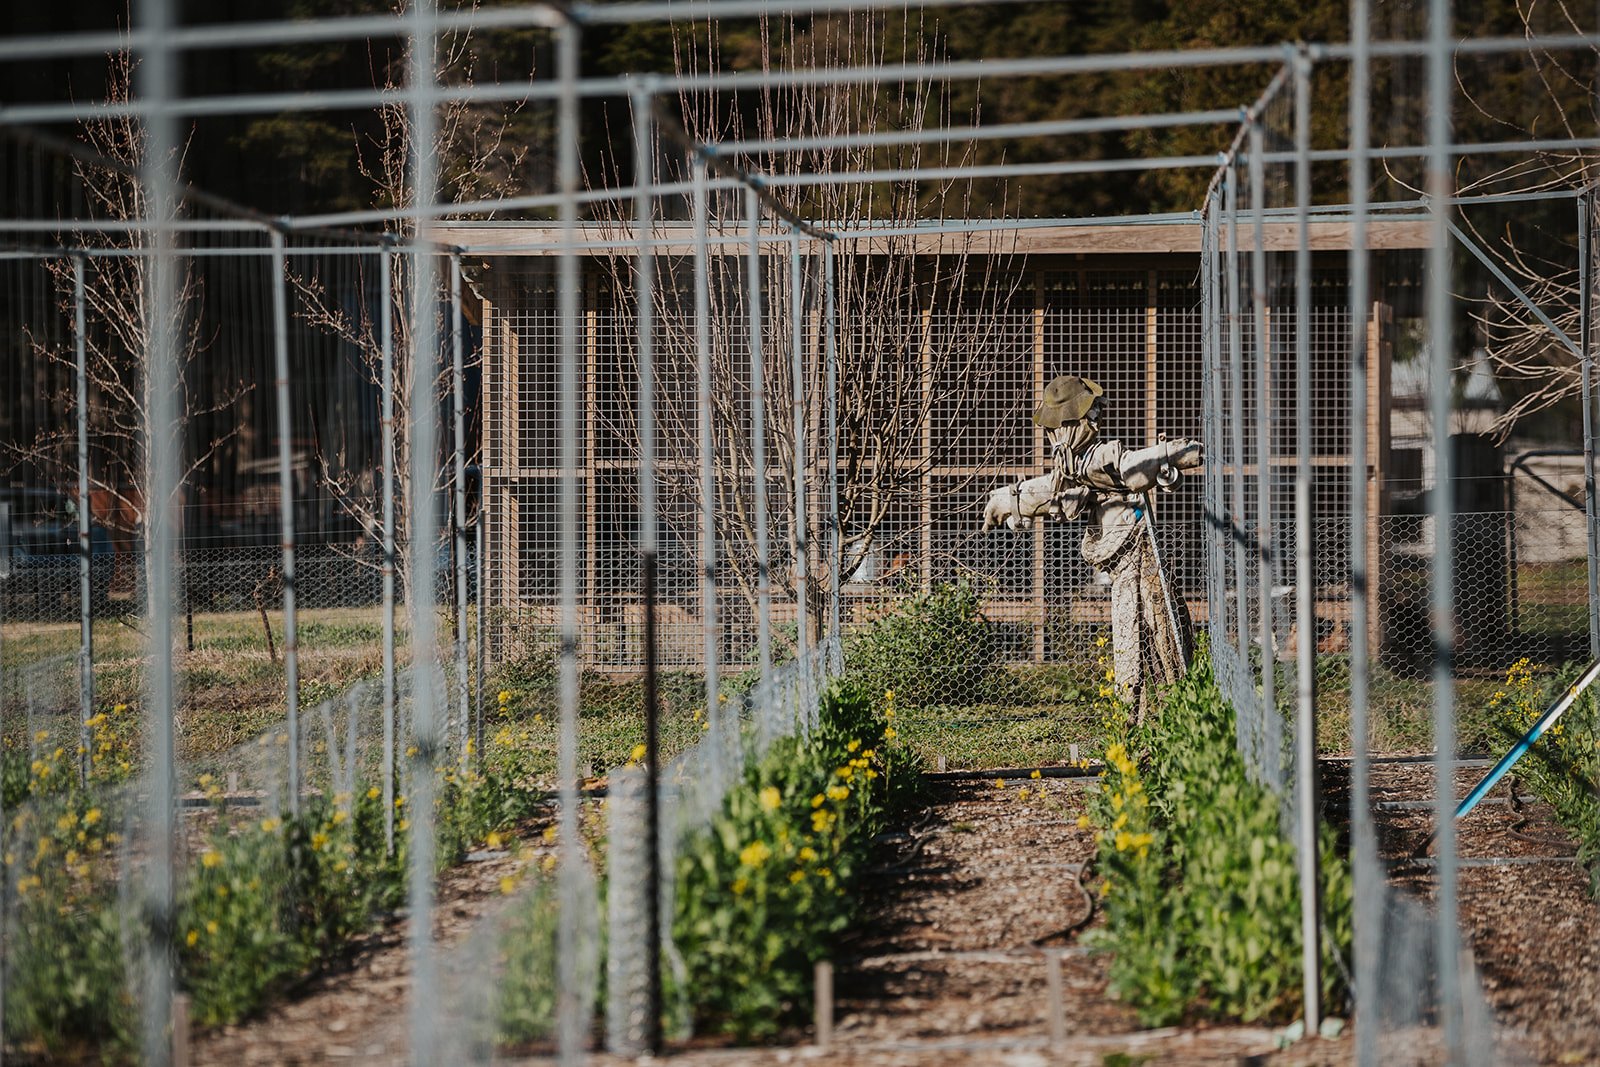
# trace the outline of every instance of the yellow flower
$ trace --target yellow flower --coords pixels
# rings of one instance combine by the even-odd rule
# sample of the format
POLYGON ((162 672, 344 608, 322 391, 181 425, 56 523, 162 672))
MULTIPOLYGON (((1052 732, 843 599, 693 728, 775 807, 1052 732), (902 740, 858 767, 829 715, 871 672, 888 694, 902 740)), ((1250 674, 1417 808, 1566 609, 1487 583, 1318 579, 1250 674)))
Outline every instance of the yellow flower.
POLYGON ((804 876, 804 871, 799 869, 790 872, 789 879, 793 885, 803 880, 804 876))
POLYGON ((846 765, 845 767, 836 768, 836 775, 846 780, 850 779, 853 775, 855 769, 846 765))
POLYGON ((508 690, 501 690, 498 694, 498 702, 503 705, 509 702, 511 695, 508 690))
POLYGON ((1081 829, 1087 829, 1090 825, 1090 820, 1088 815, 1081 815, 1076 822, 1077 827, 1081 829))
POLYGON ((215 867, 221 863, 222 859, 219 853, 214 850, 206 850, 201 857, 202 866, 206 868, 211 868, 215 867))
POLYGON ((771 850, 763 841, 757 840, 746 846, 740 851, 740 861, 743 866, 760 867, 772 855, 771 850))
POLYGON ((762 789, 759 795, 759 804, 762 811, 769 812, 776 810, 781 802, 781 792, 775 787, 769 786, 762 789))
POLYGON ((327 833, 320 831, 313 835, 311 843, 315 850, 321 850, 327 845, 330 839, 327 833))
POLYGON ((737 895, 742 895, 748 887, 748 880, 742 877, 735 880, 731 886, 733 892, 737 895))
POLYGON ((1128 812, 1123 812, 1117 816, 1112 825, 1112 830, 1120 830, 1126 824, 1128 817, 1128 812))
POLYGON ((824 802, 826 798, 823 793, 818 793, 811 799, 811 805, 814 809, 820 807, 824 802))
POLYGON ((895 717, 895 712, 893 708, 887 708, 884 713, 886 718, 891 719, 895 717))
POLYGON ((263 832, 271 833, 277 829, 281 824, 281 820, 274 818, 269 818, 262 821, 261 828, 263 832))
POLYGON ((1021 800, 1027 800, 1030 794, 1027 787, 1019 788, 1018 797, 1021 800))
POLYGON ((509 876, 502 876, 499 882, 500 892, 504 895, 508 895, 512 894, 515 888, 515 882, 513 878, 509 876))
POLYGON ((816 873, 819 877, 826 878, 831 878, 831 870, 828 868, 817 868, 816 873))
POLYGON ((209 934, 216 935, 219 931, 219 924, 214 920, 209 920, 206 924, 206 929, 209 934))
POLYGON ((635 746, 630 753, 630 761, 636 763, 644 759, 647 752, 647 746, 641 743, 635 746))
POLYGON ((198 940, 198 931, 194 929, 190 929, 186 936, 186 942, 189 947, 195 946, 198 940))
POLYGON ((228 887, 225 885, 218 885, 216 892, 217 897, 226 897, 228 894, 228 887))
POLYGON ((490 850, 499 850, 502 846, 502 838, 498 832, 490 832, 485 839, 485 847, 490 850))
POLYGON ((1038 779, 1042 778, 1042 772, 1038 769, 1034 769, 1031 773, 1030 777, 1033 779, 1038 779))
POLYGON ((891 740, 897 737, 897 731, 891 726, 885 728, 884 737, 891 740))
POLYGON ((841 801, 848 799, 850 792, 848 787, 841 785, 831 785, 826 789, 827 797, 832 800, 841 801))
POLYGON ((402 832, 409 829, 409 819, 401 819, 398 828, 402 832))
POLYGON ((373 786, 368 789, 367 796, 370 799, 377 799, 381 794, 380 790, 377 786, 373 786))
POLYGON ((1107 642, 1107 638, 1104 634, 1096 638, 1095 643, 1097 647, 1103 647, 1107 642))
POLYGON ((847 751, 854 753, 860 746, 861 742, 857 739, 852 739, 847 745, 847 751))
POLYGON ((997 789, 1004 789, 1004 783, 1002 779, 997 778, 994 782, 994 787, 997 789))
POLYGON ((805 846, 799 851, 798 855, 801 860, 807 862, 813 862, 818 858, 816 851, 809 846, 805 846))

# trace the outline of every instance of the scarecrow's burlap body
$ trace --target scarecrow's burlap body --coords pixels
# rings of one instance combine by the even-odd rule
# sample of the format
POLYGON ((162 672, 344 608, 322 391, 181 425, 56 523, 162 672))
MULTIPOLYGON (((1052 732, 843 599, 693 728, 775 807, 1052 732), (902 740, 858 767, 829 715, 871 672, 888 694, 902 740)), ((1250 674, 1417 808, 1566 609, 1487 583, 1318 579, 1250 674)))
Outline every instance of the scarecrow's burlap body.
POLYGON ((1118 473, 1124 448, 1118 440, 1091 443, 1075 457, 1067 447, 1056 450, 1055 465, 1063 480, 1073 482, 1081 491, 1063 495, 1063 519, 1087 518, 1088 522, 1081 549, 1084 560, 1111 578, 1111 620, 1115 682, 1118 698, 1136 707, 1141 723, 1147 712, 1151 687, 1169 684, 1182 676, 1193 652, 1193 624, 1184 599, 1166 587, 1152 540, 1153 530, 1142 514, 1143 499, 1125 492, 1118 473))

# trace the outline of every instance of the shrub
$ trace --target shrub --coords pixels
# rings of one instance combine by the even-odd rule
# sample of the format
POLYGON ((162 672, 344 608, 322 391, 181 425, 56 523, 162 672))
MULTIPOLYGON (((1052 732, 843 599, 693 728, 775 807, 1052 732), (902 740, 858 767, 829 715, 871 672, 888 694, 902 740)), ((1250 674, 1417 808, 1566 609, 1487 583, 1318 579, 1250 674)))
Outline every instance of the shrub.
POLYGON ((852 639, 847 651, 847 675, 869 692, 895 691, 904 704, 917 707, 933 703, 992 703, 1007 699, 1008 677, 1000 662, 1000 644, 995 625, 982 615, 979 595, 970 580, 963 579, 956 584, 944 584, 906 598, 852 639))
MULTIPOLYGON (((1115 951, 1110 981, 1117 995, 1130 1003, 1146 1025, 1169 1025, 1191 1012, 1216 1018, 1255 1021, 1293 1016, 1301 995, 1301 952, 1298 878, 1294 844, 1281 834, 1278 797, 1250 779, 1235 746, 1234 713, 1217 690, 1208 659, 1201 655, 1186 678, 1168 691, 1160 714, 1136 729, 1124 715, 1112 717, 1112 728, 1122 736, 1108 747, 1103 783, 1088 820, 1096 826, 1108 926, 1100 941, 1115 951)), ((1324 925, 1332 939, 1324 938, 1323 995, 1330 1002, 1344 997, 1342 958, 1347 958, 1351 937, 1351 879, 1346 861, 1336 852, 1334 835, 1324 826, 1320 845, 1324 925)))

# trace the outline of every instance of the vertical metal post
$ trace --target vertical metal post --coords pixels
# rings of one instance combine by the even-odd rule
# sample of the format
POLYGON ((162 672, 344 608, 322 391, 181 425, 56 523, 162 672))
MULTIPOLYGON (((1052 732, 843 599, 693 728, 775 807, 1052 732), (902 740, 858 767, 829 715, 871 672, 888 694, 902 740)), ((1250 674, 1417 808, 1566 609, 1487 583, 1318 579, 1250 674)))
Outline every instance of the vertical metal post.
MULTIPOLYGON (((824 340, 825 344, 829 455, 829 472, 828 476, 831 549, 828 628, 834 657, 841 655, 843 635, 841 629, 840 606, 841 565, 843 560, 842 531, 839 511, 838 478, 838 412, 837 408, 838 368, 834 243, 831 239, 823 243, 824 340)), ((842 671, 842 662, 829 663, 830 672, 842 671)))
POLYGON ((271 235, 272 244, 274 340, 281 522, 284 622, 284 650, 288 752, 289 809, 292 815, 299 814, 300 796, 297 635, 292 420, 287 343, 286 256, 282 231, 274 230, 271 235))
POLYGON ((762 334, 761 273, 759 238, 760 208, 759 199, 754 189, 746 189, 746 200, 749 231, 748 276, 750 331, 751 444, 755 499, 758 609, 758 652, 761 684, 766 684, 771 674, 770 604, 771 600, 768 535, 765 431, 764 360, 762 334))
POLYGON ((143 981, 142 1049, 144 1061, 154 1067, 166 1067, 171 1057, 172 996, 174 991, 175 835, 174 669, 172 643, 172 599, 176 545, 174 514, 179 466, 178 328, 175 319, 179 314, 173 227, 177 216, 178 142, 175 116, 169 106, 177 88, 178 61, 169 44, 175 20, 173 0, 138 0, 133 16, 145 39, 135 71, 137 93, 151 108, 144 122, 146 142, 141 175, 152 229, 148 300, 143 307, 150 342, 145 381, 145 484, 146 568, 149 611, 147 630, 150 661, 144 693, 149 726, 146 865, 146 965, 143 981))
POLYGON ((1296 370, 1297 404, 1296 543, 1297 701, 1296 710, 1297 800, 1297 835, 1302 945, 1303 1007, 1307 1033, 1315 1032, 1320 1024, 1320 924, 1317 823, 1316 696, 1316 591, 1312 465, 1313 390, 1311 356, 1311 263, 1309 230, 1310 188, 1310 86, 1311 60, 1303 44, 1294 57, 1296 149, 1296 370))
POLYGON ((702 524, 701 534, 703 647, 707 720, 713 735, 721 738, 718 661, 720 645, 717 603, 718 562, 716 524, 717 492, 711 351, 708 241, 709 219, 707 164, 703 157, 696 155, 691 158, 694 206, 694 284, 702 524))
POLYGON ((410 863, 408 894, 412 990, 410 1010, 410 1059, 414 1064, 433 1063, 439 1059, 431 915, 434 898, 434 815, 435 777, 441 752, 435 599, 436 508, 435 473, 439 461, 437 371, 440 354, 438 283, 432 217, 438 171, 435 110, 437 30, 435 0, 411 0, 408 37, 413 202, 419 214, 412 256, 410 309, 413 319, 409 388, 409 489, 411 582, 413 743, 408 768, 410 792, 406 808, 411 827, 408 843, 410 863))
POLYGON ((392 279, 392 253, 389 240, 386 236, 379 257, 379 320, 381 359, 381 415, 383 482, 381 563, 383 632, 383 732, 382 781, 386 854, 392 855, 394 846, 395 780, 395 561, 395 465, 396 461, 393 366, 392 279))
POLYGON ((578 793, 576 782, 580 631, 578 623, 580 474, 580 356, 578 348, 579 279, 577 254, 578 128, 578 84, 581 29, 577 22, 565 18, 557 28, 558 98, 557 102, 558 172, 561 240, 557 292, 558 309, 561 466, 559 568, 560 604, 559 730, 558 761, 561 923, 558 928, 557 980, 561 991, 557 1007, 558 1047, 563 1067, 573 1067, 586 1061, 586 1027, 582 1003, 579 930, 572 909, 577 908, 584 861, 578 827, 578 793))
POLYGON ((1369 261, 1366 244, 1369 186, 1370 0, 1351 0, 1351 31, 1349 200, 1352 214, 1349 265, 1351 347, 1350 536, 1351 600, 1350 623, 1350 721, 1352 757, 1349 788, 1354 890, 1354 948, 1357 1060, 1360 1067, 1377 1067, 1378 1007, 1375 996, 1378 979, 1378 940, 1384 882, 1377 869, 1377 848, 1370 807, 1369 704, 1369 642, 1368 503, 1371 486, 1368 470, 1368 369, 1369 261))
POLYGON ((1581 386, 1584 472, 1590 652, 1591 658, 1600 659, 1600 570, 1595 566, 1600 554, 1600 529, 1596 526, 1600 513, 1596 501, 1594 356, 1593 333, 1593 300, 1594 270, 1589 228, 1593 203, 1593 188, 1591 184, 1578 198, 1578 237, 1579 245, 1581 386))
POLYGON ((637 269, 638 308, 637 312, 638 380, 637 420, 639 439, 639 547, 644 621, 645 815, 646 891, 644 895, 645 919, 644 963, 646 975, 648 1015, 644 1022, 641 1046, 652 1053, 660 1048, 660 1012, 659 831, 655 617, 657 544, 656 453, 654 401, 653 332, 653 252, 651 238, 654 188, 654 147, 651 135, 652 79, 645 79, 632 95, 635 124, 635 222, 639 247, 637 269))
POLYGON ((1264 137, 1259 115, 1252 114, 1249 131, 1251 198, 1254 238, 1250 271, 1256 348, 1257 384, 1257 436, 1259 615, 1262 669, 1259 766, 1273 788, 1281 786, 1283 757, 1275 690, 1276 660, 1273 595, 1275 583, 1272 513, 1273 496, 1270 340, 1267 319, 1267 292, 1264 217, 1265 212, 1264 137))
POLYGON ((472 584, 475 594, 475 635, 474 747, 481 757, 484 750, 484 719, 487 654, 486 596, 486 520, 483 465, 480 447, 478 506, 474 524, 475 534, 475 565, 472 584))
POLYGON ((800 249, 800 231, 792 226, 790 265, 791 287, 791 391, 793 450, 793 490, 792 494, 793 544, 796 589, 797 657, 803 680, 807 677, 808 627, 811 619, 808 590, 809 527, 807 501, 805 439, 805 377, 803 331, 803 280, 800 249))
MULTIPOLYGON (((1236 158, 1230 158, 1225 181, 1225 208, 1227 216, 1227 313, 1229 326, 1230 436, 1229 448, 1233 466, 1233 490, 1229 508, 1229 522, 1233 545, 1235 603, 1240 666, 1248 671, 1251 636, 1248 591, 1248 552, 1245 538, 1246 480, 1245 469, 1243 327, 1240 290, 1238 191, 1239 175, 1236 158)), ((1244 723, 1239 723, 1240 739, 1244 739, 1244 723)))
POLYGON ((79 587, 80 597, 79 699, 80 742, 79 763, 80 786, 87 786, 91 767, 91 732, 88 723, 93 714, 93 705, 92 558, 91 504, 89 484, 88 413, 88 383, 86 353, 85 278, 85 259, 81 254, 73 257, 78 483, 79 587))
POLYGON ((468 573, 465 528, 466 518, 465 421, 460 254, 451 254, 450 263, 452 378, 454 446, 453 513, 453 546, 456 600, 455 651, 457 682, 457 708, 460 760, 463 767, 469 762, 468 661, 466 623, 468 573))
POLYGON ((1448 1056, 1452 1062, 1462 1062, 1462 1007, 1457 960, 1459 950, 1454 779, 1456 735, 1454 712, 1454 554, 1452 522, 1455 489, 1451 437, 1453 315, 1451 306, 1449 213, 1451 192, 1451 96, 1455 71, 1450 0, 1430 0, 1428 69, 1427 182, 1432 236, 1428 254, 1427 295, 1430 347, 1430 408, 1435 466, 1432 506, 1434 537, 1431 601, 1433 651, 1436 831, 1438 884, 1435 917, 1439 1009, 1448 1056))

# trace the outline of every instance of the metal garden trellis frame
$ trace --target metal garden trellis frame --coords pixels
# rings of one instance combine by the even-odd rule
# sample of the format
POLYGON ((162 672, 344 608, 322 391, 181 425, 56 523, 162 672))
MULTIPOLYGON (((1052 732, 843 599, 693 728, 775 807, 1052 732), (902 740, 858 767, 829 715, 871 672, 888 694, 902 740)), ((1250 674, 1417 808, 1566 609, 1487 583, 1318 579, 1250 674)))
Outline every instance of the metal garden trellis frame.
MULTIPOLYGON (((156 161, 148 168, 151 189, 159 194, 153 201, 159 206, 154 220, 157 295, 171 294, 171 264, 176 254, 170 236, 183 228, 172 209, 174 176, 166 172, 162 150, 174 143, 173 128, 177 116, 215 113, 221 109, 241 112, 276 110, 286 102, 278 96, 233 99, 181 99, 172 87, 173 55, 188 49, 238 44, 242 41, 281 41, 287 34, 307 40, 401 31, 413 44, 413 88, 402 94, 381 93, 328 94, 313 103, 323 106, 374 105, 404 101, 412 108, 413 119, 423 130, 431 120, 431 104, 456 100, 526 99, 543 96, 558 103, 562 136, 560 140, 560 191, 550 196, 494 203, 481 210, 505 210, 514 207, 560 207, 564 237, 560 268, 564 282, 560 287, 563 477, 562 504, 565 515, 576 512, 575 476, 578 436, 576 430, 578 391, 576 381, 576 207, 587 197, 579 195, 574 148, 576 142, 576 101, 582 96, 639 92, 638 82, 579 81, 575 49, 582 24, 622 19, 672 18, 682 13, 668 5, 575 5, 569 9, 535 8, 504 13, 476 13, 474 16, 440 16, 418 5, 408 18, 325 20, 305 24, 267 24, 253 27, 227 27, 226 36, 216 27, 172 28, 169 4, 152 0, 141 11, 138 25, 130 36, 85 35, 70 41, 49 43, 60 54, 103 50, 105 47, 138 47, 147 60, 144 98, 119 107, 20 106, 0 110, 0 123, 60 120, 92 113, 101 115, 140 115, 150 122, 156 161), (554 26, 560 45, 558 83, 530 92, 527 87, 483 87, 481 91, 444 90, 434 84, 428 53, 438 32, 458 26, 531 24, 554 26)), ((1317 46, 1292 56, 1298 101, 1308 105, 1306 74, 1312 61, 1348 58, 1363 73, 1352 96, 1352 115, 1358 106, 1365 108, 1368 88, 1364 64, 1374 55, 1411 55, 1429 59, 1433 100, 1447 98, 1447 60, 1457 54, 1529 47, 1529 41, 1518 39, 1497 42, 1450 42, 1446 36, 1448 5, 1436 0, 1432 6, 1433 35, 1425 45, 1406 42, 1372 45, 1366 39, 1365 5, 1357 0, 1352 12, 1352 43, 1349 46, 1317 46)), ((1308 725, 1314 709, 1315 599, 1312 596, 1308 448, 1298 450, 1299 470, 1296 483, 1296 583, 1300 641, 1297 704, 1300 714, 1297 740, 1301 746, 1301 774, 1297 778, 1302 858, 1308 863, 1315 856, 1308 827, 1315 793, 1310 771, 1315 767, 1308 725)), ((578 706, 576 603, 577 540, 570 521, 563 528, 561 679, 562 679, 561 783, 563 847, 573 871, 580 865, 576 861, 575 791, 571 788, 576 764, 576 736, 573 724, 578 706)), ((1180 56, 1068 57, 1057 59, 983 63, 983 77, 1231 62, 1275 62, 1284 59, 1284 51, 1269 49, 1217 49, 1180 56)), ((1448 168, 1445 166, 1451 147, 1447 122, 1448 108, 1434 106, 1428 146, 1411 151, 1427 154, 1435 184, 1430 189, 1429 208, 1438 236, 1433 245, 1434 268, 1430 282, 1436 337, 1449 336, 1440 324, 1449 322, 1450 305, 1445 287, 1445 215, 1453 199, 1448 196, 1448 168)), ((839 180, 837 176, 796 176, 764 179, 754 188, 748 178, 726 184, 711 183, 701 166, 689 186, 647 180, 631 190, 608 190, 606 197, 633 196, 640 209, 641 275, 646 279, 642 288, 648 296, 649 227, 645 225, 653 196, 687 189, 702 198, 708 188, 744 184, 749 189, 752 246, 757 244, 758 190, 839 180)), ((1260 168, 1275 157, 1265 150, 1258 121, 1248 125, 1255 239, 1252 252, 1252 302, 1255 308, 1255 358, 1261 360, 1267 351, 1262 223, 1268 213, 1260 199, 1260 168)), ((397 218, 417 219, 424 237, 438 215, 462 210, 458 205, 435 204, 430 180, 434 163, 426 147, 416 157, 418 204, 406 212, 351 213, 289 222, 290 228, 331 226, 397 218)), ((1353 124, 1350 152, 1311 153, 1308 140, 1298 144, 1291 157, 1300 178, 1309 182, 1308 165, 1313 159, 1348 159, 1352 166, 1351 222, 1359 236, 1367 218, 1365 181, 1356 181, 1355 174, 1364 174, 1367 160, 1381 154, 1368 151, 1364 121, 1353 124)), ((1235 451, 1242 461, 1235 469, 1235 550, 1229 560, 1225 551, 1218 566, 1226 566, 1236 574, 1238 593, 1235 610, 1241 653, 1248 654, 1249 615, 1245 592, 1246 543, 1244 533, 1243 438, 1236 438, 1235 451)), ((1352 389, 1352 404, 1364 404, 1364 303, 1367 292, 1364 244, 1359 239, 1351 242, 1351 377, 1360 386, 1352 389)), ((1262 649, 1271 650, 1275 561, 1270 534, 1274 521, 1268 494, 1257 494, 1260 508, 1255 534, 1259 549, 1259 622, 1262 649)), ((1434 519, 1443 548, 1439 556, 1444 566, 1435 568, 1433 586, 1436 646, 1447 651, 1452 644, 1448 621, 1450 597, 1448 537, 1450 504, 1445 494, 1436 494, 1434 519)), ((1111 172, 1173 166, 1212 166, 1215 160, 1207 156, 1178 160, 1067 162, 1036 167, 995 168, 986 172, 996 175, 1111 172)), ((1441 981, 1445 988, 1454 988, 1453 837, 1443 834, 1445 849, 1441 851, 1441 894, 1449 906, 1440 909, 1439 930, 1441 981)), ((1448 783, 1452 758, 1454 700, 1447 656, 1438 657, 1435 680, 1436 734, 1440 738, 1438 780, 1448 783)), ((172 742, 169 723, 158 737, 156 788, 152 789, 152 821, 160 840, 171 844, 172 742)), ((664 78, 650 84, 653 92, 803 83, 807 78, 795 75, 664 78)), ((436 752, 438 726, 433 685, 426 678, 417 686, 418 720, 424 742, 412 766, 413 783, 424 784, 428 774, 421 773, 436 752)), ((1233 389, 1230 400, 1241 400, 1244 374, 1242 338, 1236 325, 1241 317, 1236 266, 1229 266, 1227 276, 1235 281, 1228 289, 1228 363, 1233 389)), ((1309 274, 1305 227, 1309 212, 1309 186, 1297 187, 1296 209, 1301 233, 1297 294, 1302 310, 1298 309, 1297 358, 1304 358, 1309 274)), ((1363 863, 1362 841, 1372 840, 1364 797, 1365 733, 1358 732, 1354 740, 1358 792, 1353 815, 1357 839, 1357 882, 1375 873, 1371 863, 1363 863)), ((1365 537, 1364 442, 1360 433, 1352 436, 1352 544, 1365 537)), ((151 573, 152 590, 165 590, 172 584, 166 561, 172 550, 172 532, 158 507, 151 524, 157 569, 151 573)), ((1237 170, 1230 159, 1222 189, 1227 203, 1219 210, 1228 219, 1226 259, 1233 263, 1238 259, 1237 170)), ((171 906, 170 856, 163 853, 153 865, 151 885, 158 903, 158 919, 169 916, 171 906)), ((430 901, 431 857, 415 856, 412 879, 413 914, 424 914, 430 901)), ((425 1057, 436 1046, 436 1021, 424 1002, 414 1015, 413 1051, 425 1057)), ((1352 627, 1356 634, 1365 633, 1356 620, 1365 616, 1364 552, 1352 549, 1353 587, 1358 591, 1352 600, 1352 627)), ((980 172, 964 169, 933 168, 848 176, 851 181, 890 180, 892 177, 937 178, 942 176, 966 176, 980 172)), ((152 474, 159 490, 173 484, 173 451, 159 433, 153 450, 152 474)), ((170 379, 174 340, 165 331, 157 333, 152 362, 153 377, 159 384, 170 379)), ((1352 723, 1365 722, 1365 655, 1352 656, 1352 723)), ((151 679, 150 703, 154 708, 172 704, 171 662, 160 665, 151 679)), ((704 14, 732 16, 740 13, 764 13, 782 5, 743 1, 702 4, 704 14)), ((414 587, 431 599, 433 559, 427 551, 413 553, 414 587)), ((1214 367, 1221 369, 1222 298, 1214 291, 1209 296, 1214 367)), ((164 1059, 165 1017, 153 1017, 146 1028, 147 1052, 154 1063, 164 1059)), ((171 633, 171 606, 166 596, 152 597, 152 628, 160 640, 171 633)), ((1258 421, 1261 476, 1266 477, 1272 449, 1270 410, 1258 421)), ((416 428, 427 446, 413 448, 413 463, 424 464, 432 453, 433 412, 420 419, 416 428)), ((285 528, 286 609, 292 619, 293 610, 293 530, 285 528)), ((465 583, 459 580, 466 552, 459 539, 464 521, 459 498, 457 503, 458 610, 465 614, 465 583)), ((427 962, 432 958, 425 934, 413 938, 419 984, 431 976, 427 962)), ((1209 205, 1206 216, 1212 256, 1220 257, 1221 220, 1216 205, 1209 205)), ((0 59, 37 55, 40 42, 0 42, 0 59)), ((431 624, 419 624, 414 646, 418 663, 428 663, 432 648, 431 624)), ((1435 394, 1435 436, 1442 443, 1447 435, 1448 394, 1435 394)), ((171 976, 158 966, 152 973, 153 1002, 160 1016, 164 1009, 164 993, 171 976)), ((564 1016, 563 1054, 573 1056, 581 1038, 571 1012, 564 1016)), ((426 342, 433 330, 432 317, 418 310, 418 351, 431 352, 440 346, 426 342)), ((1261 704, 1265 709, 1276 705, 1271 661, 1261 676, 1261 704)), ((1454 1047, 1460 1046, 1458 1014, 1446 998, 1446 1039, 1454 1047)), ((385 584, 392 604, 392 524, 385 520, 385 563, 389 568, 385 584)), ((418 255, 417 292, 428 292, 427 279, 433 269, 431 256, 418 255)), ((641 494, 653 493, 649 450, 641 450, 641 494)), ((752 375, 760 375, 760 320, 752 322, 752 375)), ((979 73, 977 65, 949 64, 933 73, 956 77, 979 73)), ((431 531, 432 513, 419 500, 412 501, 416 521, 425 532, 431 531)), ((832 291, 828 290, 828 346, 831 396, 833 385, 832 291)), ((1585 359, 1584 416, 1591 417, 1592 383, 1589 380, 1590 364, 1585 359)), ((1311 988, 1313 969, 1307 964, 1307 1018, 1315 1019, 1315 991, 1311 988)), ((654 521, 642 525, 641 547, 654 554, 654 521)), ((1436 369, 1449 370, 1449 351, 1439 342, 1434 350, 1436 369)), ((1593 45, 1594 37, 1551 38, 1549 45, 1593 45)), ((1592 431, 1585 432, 1588 483, 1593 487, 1592 431)), ((459 691, 463 738, 467 735, 464 671, 462 677, 459 691)), ((1591 640, 1600 634, 1600 626, 1594 624, 1594 568, 1591 566, 1591 640)), ((641 414, 647 420, 650 411, 648 382, 641 382, 641 414)), ((715 658, 708 638, 708 682, 715 682, 715 658)), ((1371 962, 1370 953, 1357 948, 1357 974, 1371 962)), ((770 649, 763 633, 763 675, 770 672, 770 649)), ((697 232, 697 262, 703 262, 705 239, 703 230, 697 232)), ((459 403, 457 408, 457 479, 461 474, 459 403)), ((849 77, 892 77, 892 72, 850 72, 849 77)), ((1305 927, 1307 946, 1315 944, 1315 926, 1305 927)), ((831 279, 831 247, 825 247, 824 259, 829 265, 824 276, 831 279)), ((282 254, 283 233, 273 231, 279 258, 282 254)), ((714 537, 706 532, 707 558, 714 552, 714 537)), ((295 723, 294 687, 291 682, 290 722, 295 723)), ((1257 388, 1258 404, 1267 404, 1267 389, 1257 388)), ((705 594, 714 607, 715 589, 708 581, 705 594)), ((1448 469, 1448 449, 1439 449, 1440 462, 1448 469)), ((459 354, 459 325, 453 330, 454 351, 459 354)), ((835 617, 838 590, 833 590, 830 617, 835 617)), ((283 271, 280 269, 275 294, 282 296, 283 271)), ((1436 373, 1435 387, 1448 380, 1448 373, 1436 373)), ((386 678, 392 677, 392 656, 386 659, 386 678)), ((413 537, 413 543, 431 544, 431 537, 413 537)), ((286 457, 279 464, 285 478, 290 464, 286 457)), ((1592 503, 1590 560, 1594 558, 1592 503)), ((860 7, 861 4, 839 2, 831 7, 860 7)), ((1242 414, 1233 418, 1236 435, 1242 422, 1242 414)), ((764 546, 762 588, 767 589, 764 546)), ((168 396, 158 388, 157 399, 166 404, 168 396)), ((641 318, 648 317, 647 301, 641 304, 641 318)), ((756 255, 752 254, 752 271, 760 271, 756 255)), ((1315 909, 1302 913, 1314 924, 1315 909)), ((1299 394, 1301 404, 1309 402, 1306 389, 1299 394)), ((838 79, 840 72, 825 72, 830 80, 838 79)), ((765 479, 756 478, 764 498, 765 479)), ((1587 354, 1590 330, 1583 331, 1587 354)), ((1372 931, 1371 921, 1357 928, 1372 931)), ((837 537, 837 510, 832 520, 837 537)), ((1446 790, 1441 786, 1441 812, 1446 790)), ((1589 257, 1583 259, 1585 271, 1589 269, 1589 257)), ((170 418, 155 425, 171 425, 170 418)), ((386 746, 392 756, 392 738, 386 746)), ((393 697, 387 692, 386 709, 393 697)), ((918 75, 931 73, 919 67, 918 75)), ((1588 301, 1587 279, 1583 291, 1588 301)))

